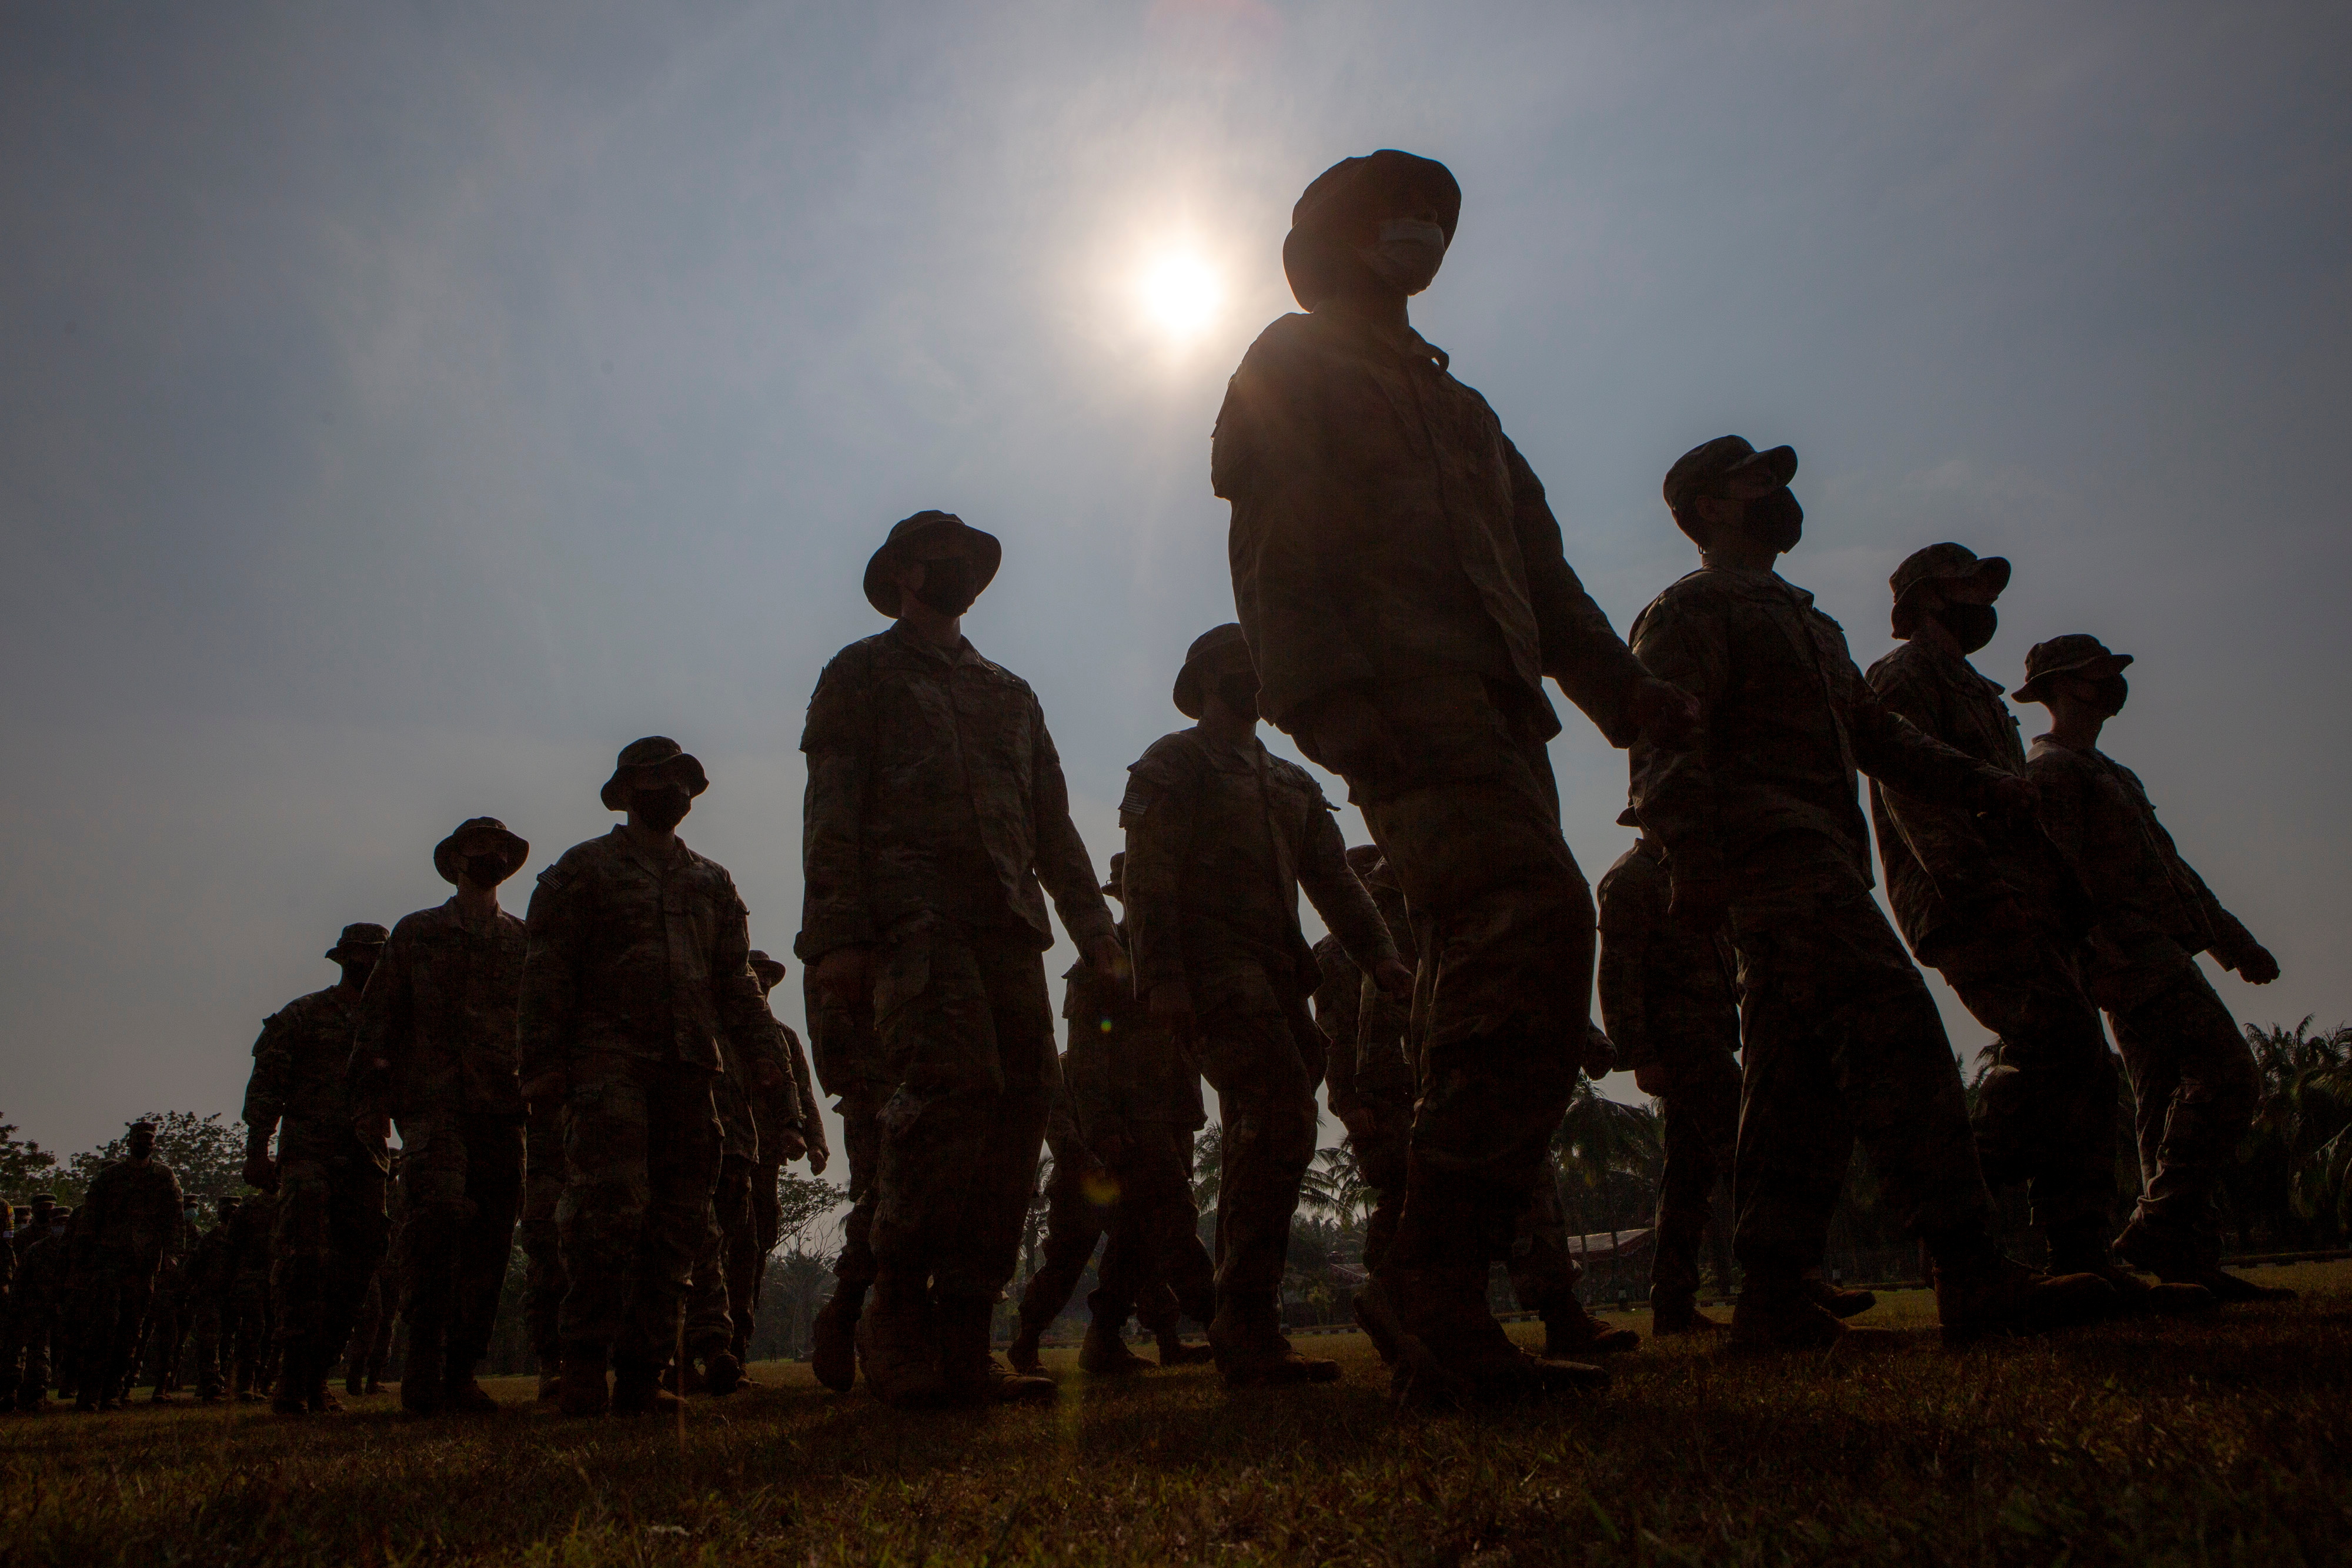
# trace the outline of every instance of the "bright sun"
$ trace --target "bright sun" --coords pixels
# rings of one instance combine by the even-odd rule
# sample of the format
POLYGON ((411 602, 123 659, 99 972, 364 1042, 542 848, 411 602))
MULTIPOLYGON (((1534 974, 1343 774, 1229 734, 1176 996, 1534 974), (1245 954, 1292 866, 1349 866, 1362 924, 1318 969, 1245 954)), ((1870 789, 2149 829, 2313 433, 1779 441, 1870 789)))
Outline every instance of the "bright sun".
POLYGON ((1195 337, 1213 321, 1223 300, 1223 290, 1214 270, 1197 255, 1179 253, 1164 256, 1148 267, 1139 280, 1139 296, 1146 316, 1171 340, 1185 340, 1195 337))

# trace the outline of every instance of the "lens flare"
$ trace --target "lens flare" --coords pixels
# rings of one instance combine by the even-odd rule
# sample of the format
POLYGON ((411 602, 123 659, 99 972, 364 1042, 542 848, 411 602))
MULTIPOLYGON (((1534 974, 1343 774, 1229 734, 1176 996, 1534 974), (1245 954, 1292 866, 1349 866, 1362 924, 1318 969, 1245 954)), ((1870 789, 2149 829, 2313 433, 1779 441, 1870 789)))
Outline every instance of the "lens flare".
POLYGON ((1160 256, 1145 269, 1138 287, 1145 315, 1161 331, 1172 340, 1184 341, 1198 336, 1213 321, 1223 300, 1223 291, 1214 269, 1195 254, 1177 253, 1160 256))

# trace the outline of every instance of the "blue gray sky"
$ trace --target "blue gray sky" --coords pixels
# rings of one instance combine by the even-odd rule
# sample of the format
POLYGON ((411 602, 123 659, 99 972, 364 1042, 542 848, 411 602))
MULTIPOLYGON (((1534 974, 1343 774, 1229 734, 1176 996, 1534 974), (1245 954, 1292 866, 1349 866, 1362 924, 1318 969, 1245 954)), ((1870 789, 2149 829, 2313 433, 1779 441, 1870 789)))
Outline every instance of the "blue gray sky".
MULTIPOLYGON (((2018 563, 1985 669, 2012 685, 2031 642, 2081 629, 2139 655, 2109 749, 2139 769, 2187 852, 2285 966, 2267 991, 2221 982, 2245 1019, 2351 1019, 2352 859, 2345 822, 2348 440, 2352 421, 2352 10, 2328 5, 1393 5, 1364 0, 924 5, 6 5, 0 17, 0 505, 5 721, 20 749, 0 789, 17 846, 0 871, 0 1113, 50 1146, 88 1147, 146 1108, 236 1111, 259 1019, 333 974, 319 956, 347 920, 390 920, 444 897, 428 850, 462 817, 498 814, 534 841, 527 873, 609 823, 594 794, 621 743, 667 732, 702 756, 715 781, 683 832, 735 873, 762 946, 787 950, 798 920, 799 719, 823 659, 879 626, 856 583, 890 521, 936 505, 1002 536, 1005 568, 967 630, 1041 693, 1097 859, 1108 857, 1124 766, 1178 719, 1166 695, 1183 645, 1232 611, 1207 440, 1225 374, 1287 298, 1277 260, 1290 203, 1338 157, 1397 145, 1448 162, 1466 197, 1454 250, 1415 320, 1494 404, 1549 487, 1574 561, 1620 627, 1693 559, 1657 498, 1668 462, 1726 430, 1799 447, 1809 538, 1785 571, 1818 592, 1865 664, 1887 646, 1885 575, 1910 549, 1948 537, 2018 563), (1172 261, 1213 294, 1175 331, 1149 285, 1172 261)), ((1622 849, 1623 760, 1574 717, 1556 747, 1569 838, 1594 879, 1622 849)))

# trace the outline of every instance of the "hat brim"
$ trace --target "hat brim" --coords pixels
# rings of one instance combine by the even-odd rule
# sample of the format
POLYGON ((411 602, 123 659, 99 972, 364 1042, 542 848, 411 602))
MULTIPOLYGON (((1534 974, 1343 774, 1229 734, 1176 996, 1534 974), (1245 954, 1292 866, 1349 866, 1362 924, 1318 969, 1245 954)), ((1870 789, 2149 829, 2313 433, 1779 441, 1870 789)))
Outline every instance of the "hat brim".
POLYGON ((900 614, 899 589, 892 578, 899 563, 908 558, 910 548, 943 534, 954 536, 961 544, 961 552, 976 565, 975 596, 986 590, 1001 566, 1002 546, 998 538, 959 520, 939 524, 884 543, 869 559, 863 579, 863 590, 870 604, 882 615, 896 620, 900 614))
POLYGON ((1939 583, 1976 580, 1989 589, 1988 602, 1999 597, 2008 586, 2012 571, 2011 563, 2004 557, 1979 558, 1971 567, 1963 571, 1924 577, 1907 585, 1895 599, 1890 617, 1895 636, 1907 639, 1916 631, 1919 616, 1915 599, 1921 588, 1939 583))
POLYGON ((765 961, 754 961, 750 966, 752 973, 760 979, 763 987, 771 989, 783 979, 788 972, 787 967, 781 961, 770 959, 765 961))
POLYGON ((1171 699, 1181 714, 1198 722, 1205 711, 1206 680, 1225 667, 1254 671, 1255 665, 1246 643, 1238 642, 1213 649, 1199 657, 1188 659, 1174 683, 1171 699))
POLYGON ((1639 829, 1642 825, 1634 809, 1629 806, 1616 818, 1616 825, 1639 829))
POLYGON ((676 772, 685 777, 689 798, 698 797, 709 788, 709 780, 701 764, 692 754, 683 753, 656 764, 618 767, 600 791, 600 800, 608 810, 625 810, 625 802, 620 793, 623 789, 646 776, 676 772))
POLYGON ((1798 456, 1792 446, 1785 444, 1756 452, 1719 473, 1709 486, 1724 488, 1726 493, 1743 497, 1764 494, 1790 483, 1798 467, 1798 456))
POLYGON ((335 946, 327 950, 323 956, 331 961, 341 962, 348 955, 365 953, 381 956, 385 945, 381 943, 364 944, 340 942, 335 946))
POLYGON ((2050 680, 2067 675, 2081 675, 2095 681, 2115 676, 2135 661, 2131 654, 2108 653, 2042 671, 2032 675, 2011 694, 2011 700, 2019 702, 2040 702, 2050 680))
POLYGON ((499 879, 502 882, 520 870, 529 855, 529 842, 509 830, 482 829, 468 834, 454 833, 436 845, 433 853, 433 862, 437 873, 453 886, 459 881, 457 862, 462 852, 460 836, 478 841, 487 838, 494 839, 505 867, 499 879))

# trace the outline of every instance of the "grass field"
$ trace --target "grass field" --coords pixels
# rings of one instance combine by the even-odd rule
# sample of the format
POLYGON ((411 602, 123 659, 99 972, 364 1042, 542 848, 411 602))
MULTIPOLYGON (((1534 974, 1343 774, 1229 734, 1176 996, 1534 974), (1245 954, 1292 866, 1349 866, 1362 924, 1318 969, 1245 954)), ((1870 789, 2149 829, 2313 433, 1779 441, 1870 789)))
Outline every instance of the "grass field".
POLYGON ((258 1406, 166 1408, 0 1421, 0 1557, 12 1563, 526 1563, 1218 1562, 1517 1564, 1543 1563, 2342 1563, 2352 1548, 2352 1263, 2261 1270, 2305 1293, 2291 1305, 2238 1308, 2202 1326, 2121 1325, 1948 1353, 1935 1342, 1927 1296, 1898 1294, 1862 1321, 1890 1331, 1862 1353, 1755 1357, 1670 1342, 1623 1359, 1607 1393, 1542 1410, 1435 1417, 1396 1413, 1370 1346, 1352 1334, 1305 1342, 1346 1364, 1339 1385, 1229 1397, 1206 1368, 1093 1383, 1062 1363, 1062 1400, 1040 1410, 919 1416, 817 1390, 801 1365, 759 1366, 760 1387, 670 1418, 566 1422, 530 1406, 527 1380, 492 1385, 513 1407, 496 1419, 405 1419, 390 1395, 357 1401, 345 1415, 283 1422, 258 1406))

